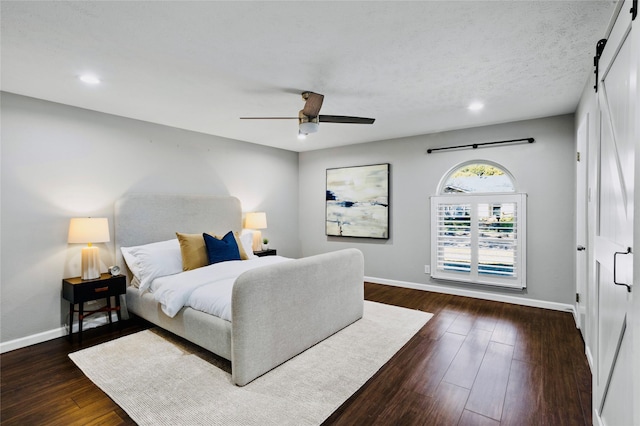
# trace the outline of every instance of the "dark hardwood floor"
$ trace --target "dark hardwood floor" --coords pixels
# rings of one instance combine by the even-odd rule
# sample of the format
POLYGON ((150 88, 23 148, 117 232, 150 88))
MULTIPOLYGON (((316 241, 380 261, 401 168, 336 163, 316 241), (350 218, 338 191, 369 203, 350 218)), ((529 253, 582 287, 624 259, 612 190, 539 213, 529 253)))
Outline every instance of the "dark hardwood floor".
POLYGON ((326 420, 327 425, 591 425, 591 375, 584 351, 584 345, 571 314, 555 311, 414 290, 367 284, 365 288, 366 299, 434 313, 434 317, 378 373, 326 420))
MULTIPOLYGON (((366 283, 365 299, 431 312, 434 316, 384 367, 325 421, 328 425, 591 425, 591 378, 581 338, 571 315, 567 313, 366 283)), ((1 355, 0 421, 5 425, 57 424, 62 425, 110 425, 135 424, 132 420, 82 373, 68 358, 68 353, 147 328, 149 324, 141 319, 124 321, 122 329, 103 327, 85 332, 82 344, 61 338, 6 353, 1 355)))

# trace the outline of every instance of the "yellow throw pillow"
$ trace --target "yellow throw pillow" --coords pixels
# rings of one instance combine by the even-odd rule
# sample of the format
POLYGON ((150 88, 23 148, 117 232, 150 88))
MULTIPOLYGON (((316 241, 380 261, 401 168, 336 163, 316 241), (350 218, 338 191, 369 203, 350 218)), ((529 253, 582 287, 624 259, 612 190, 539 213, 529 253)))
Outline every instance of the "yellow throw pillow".
POLYGON ((248 260, 249 258, 246 252, 243 247, 240 237, 237 232, 233 234, 235 235, 234 236, 238 247, 241 260, 248 260))
POLYGON ((208 258, 203 236, 202 233, 198 234, 185 234, 176 232, 176 233, 180 246, 183 265, 183 270, 186 271, 196 269, 208 265, 208 258))
MULTIPOLYGON (((208 257, 204 239, 202 234, 186 234, 176 232, 176 235, 180 244, 181 254, 184 271, 196 269, 208 265, 208 257)), ((242 245, 238 233, 233 233, 238 247, 241 260, 248 260, 249 258, 242 245)), ((222 237, 214 235, 216 239, 221 239, 222 237)))

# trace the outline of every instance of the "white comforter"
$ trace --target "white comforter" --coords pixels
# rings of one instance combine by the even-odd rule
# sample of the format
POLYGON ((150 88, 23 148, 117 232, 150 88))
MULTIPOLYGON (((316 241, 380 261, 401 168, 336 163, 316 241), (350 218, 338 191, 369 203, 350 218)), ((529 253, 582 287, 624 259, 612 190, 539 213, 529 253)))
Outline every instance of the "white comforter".
POLYGON ((160 302, 163 312, 173 318, 185 305, 193 308, 219 317, 231 322, 231 300, 233 284, 238 276, 248 270, 267 265, 290 260, 281 256, 267 256, 243 261, 227 261, 173 275, 156 278, 151 284, 150 289, 156 301, 160 302))

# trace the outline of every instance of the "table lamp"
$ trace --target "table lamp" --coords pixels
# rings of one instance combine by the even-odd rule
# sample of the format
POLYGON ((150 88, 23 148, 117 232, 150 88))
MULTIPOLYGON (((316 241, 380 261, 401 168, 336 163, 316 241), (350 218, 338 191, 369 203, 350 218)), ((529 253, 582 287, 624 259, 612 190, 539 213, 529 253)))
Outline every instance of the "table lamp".
POLYGON ((246 214, 245 221, 245 228, 254 230, 253 237, 253 243, 252 247, 254 251, 260 251, 262 247, 262 235, 260 229, 267 229, 267 221, 265 212, 250 212, 246 214))
POLYGON ((68 235, 68 243, 87 243, 88 245, 82 249, 82 271, 81 278, 84 280, 96 279, 100 277, 100 266, 99 251, 98 247, 91 246, 94 243, 110 242, 108 222, 108 218, 71 218, 68 235))

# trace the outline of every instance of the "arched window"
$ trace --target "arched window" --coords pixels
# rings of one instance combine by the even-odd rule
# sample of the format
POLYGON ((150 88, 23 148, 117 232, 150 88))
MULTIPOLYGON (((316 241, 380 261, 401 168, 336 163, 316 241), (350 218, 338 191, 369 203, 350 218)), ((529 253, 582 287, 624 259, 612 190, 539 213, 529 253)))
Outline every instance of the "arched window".
POLYGON ((470 161, 454 167, 450 172, 445 175, 441 182, 439 189, 439 194, 465 193, 463 194, 478 193, 511 193, 516 192, 516 188, 514 179, 509 172, 497 163, 486 161, 470 161))
POLYGON ((441 179, 438 189, 438 195, 431 197, 431 219, 432 241, 431 260, 433 278, 481 284, 520 288, 526 287, 525 249, 526 194, 516 193, 515 178, 500 164, 487 161, 472 161, 455 166, 441 179))

